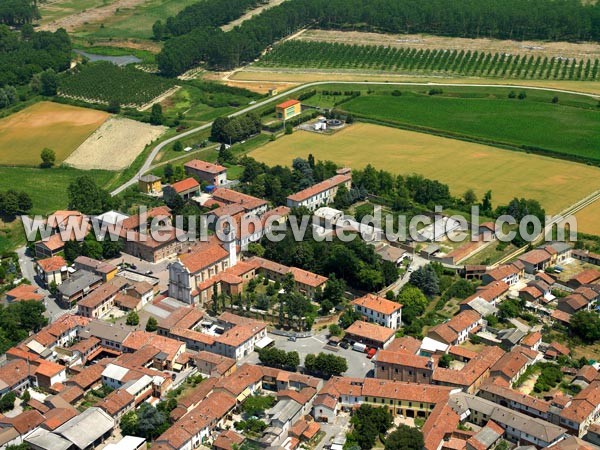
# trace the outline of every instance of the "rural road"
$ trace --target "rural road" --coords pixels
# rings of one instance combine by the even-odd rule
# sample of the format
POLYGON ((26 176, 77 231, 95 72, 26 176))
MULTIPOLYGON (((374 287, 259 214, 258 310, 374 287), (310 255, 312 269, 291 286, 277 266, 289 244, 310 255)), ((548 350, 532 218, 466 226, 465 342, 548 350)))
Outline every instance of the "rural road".
MULTIPOLYGON (((505 84, 482 84, 460 83, 448 83, 428 82, 424 83, 406 82, 392 82, 366 81, 362 82, 348 81, 320 81, 307 83, 297 86, 282 93, 268 98, 233 113, 229 117, 239 116, 288 96, 296 92, 312 87, 330 84, 348 84, 402 86, 428 86, 451 87, 475 87, 508 88, 545 91, 586 96, 595 99, 600 99, 599 95, 568 90, 529 86, 505 84)), ((117 195, 129 187, 135 184, 140 177, 150 170, 153 161, 158 153, 168 145, 178 140, 204 130, 208 129, 212 126, 212 122, 210 122, 179 134, 160 143, 152 150, 139 170, 132 178, 111 192, 112 197, 117 195)))

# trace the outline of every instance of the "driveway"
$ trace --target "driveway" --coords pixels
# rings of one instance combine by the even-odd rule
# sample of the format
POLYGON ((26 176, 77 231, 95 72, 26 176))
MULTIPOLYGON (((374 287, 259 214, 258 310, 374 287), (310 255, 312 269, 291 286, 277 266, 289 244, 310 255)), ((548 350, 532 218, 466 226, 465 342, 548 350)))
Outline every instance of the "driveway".
POLYGON ((346 432, 348 427, 350 418, 349 414, 342 413, 337 415, 333 423, 320 423, 322 431, 324 431, 325 435, 323 438, 315 448, 315 450, 320 450, 326 448, 338 434, 346 432))

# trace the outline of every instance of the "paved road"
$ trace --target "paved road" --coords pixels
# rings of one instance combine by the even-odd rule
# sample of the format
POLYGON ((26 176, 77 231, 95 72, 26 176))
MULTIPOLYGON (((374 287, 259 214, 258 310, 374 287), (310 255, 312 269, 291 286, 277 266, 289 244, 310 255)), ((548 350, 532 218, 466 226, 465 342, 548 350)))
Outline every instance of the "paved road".
MULTIPOLYGON (((431 82, 423 83, 401 82, 362 82, 340 81, 332 80, 330 81, 323 81, 313 82, 297 86, 282 93, 251 105, 232 114, 228 117, 233 117, 245 114, 251 111, 307 88, 335 83, 336 84, 386 85, 391 86, 408 86, 473 87, 508 88, 556 92, 561 93, 576 94, 596 99, 600 98, 598 95, 568 90, 506 84, 481 84, 459 83, 445 83, 431 82)), ((160 143, 152 150, 139 170, 132 178, 111 192, 112 197, 117 195, 137 182, 138 178, 150 170, 153 161, 158 153, 168 145, 178 140, 196 133, 200 131, 208 129, 212 126, 212 122, 210 122, 179 134, 160 143)))

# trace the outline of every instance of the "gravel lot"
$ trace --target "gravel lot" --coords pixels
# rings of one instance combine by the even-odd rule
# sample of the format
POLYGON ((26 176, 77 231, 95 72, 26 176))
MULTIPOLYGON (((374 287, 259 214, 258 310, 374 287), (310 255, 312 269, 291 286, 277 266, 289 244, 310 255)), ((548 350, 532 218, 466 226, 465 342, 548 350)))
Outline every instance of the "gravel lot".
POLYGON ((113 170, 122 170, 129 166, 144 149, 146 145, 158 138, 166 131, 167 127, 150 125, 129 119, 112 117, 101 126, 65 160, 65 164, 84 170, 96 169, 113 170))

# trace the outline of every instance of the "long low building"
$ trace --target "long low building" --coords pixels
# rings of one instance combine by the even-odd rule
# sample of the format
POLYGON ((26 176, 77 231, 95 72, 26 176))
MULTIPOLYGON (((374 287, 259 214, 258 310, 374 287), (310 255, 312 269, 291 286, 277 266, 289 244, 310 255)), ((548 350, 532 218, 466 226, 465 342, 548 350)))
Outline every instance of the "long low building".
POLYGON ((567 436, 565 428, 550 423, 544 420, 528 416, 522 413, 497 404, 489 400, 466 393, 460 393, 451 395, 449 404, 461 418, 482 427, 491 420, 502 427, 505 431, 506 439, 521 444, 527 443, 540 448, 544 448, 560 441, 567 436))

